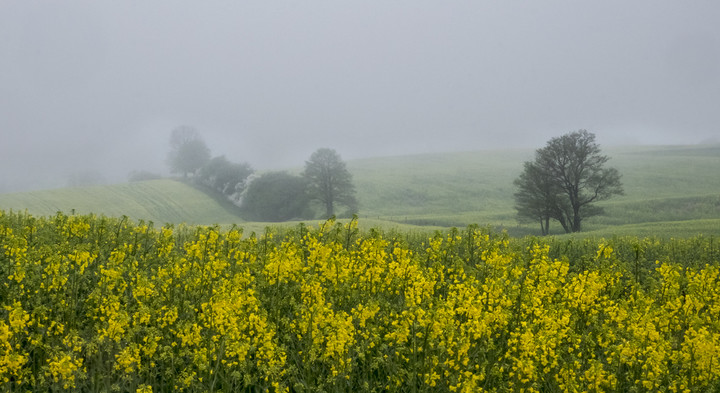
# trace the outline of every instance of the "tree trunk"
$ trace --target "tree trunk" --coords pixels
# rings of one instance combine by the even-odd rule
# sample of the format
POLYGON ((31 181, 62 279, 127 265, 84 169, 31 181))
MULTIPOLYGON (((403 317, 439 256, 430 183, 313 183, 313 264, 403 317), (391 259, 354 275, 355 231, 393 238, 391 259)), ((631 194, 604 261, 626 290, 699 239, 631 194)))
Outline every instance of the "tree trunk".
POLYGON ((329 200, 325 202, 326 212, 326 218, 329 218, 333 216, 334 215, 334 211, 333 202, 330 200, 329 200))
POLYGON ((547 216, 545 218, 545 230, 544 235, 548 235, 549 233, 549 226, 550 218, 551 217, 547 216))
POLYGON ((571 191, 570 196, 570 202, 572 209, 572 217, 569 217, 572 232, 579 232, 581 228, 580 204, 580 198, 579 187, 578 185, 574 185, 571 191))
POLYGON ((541 232, 543 237, 549 234, 549 226, 550 218, 551 217, 548 216, 540 218, 541 232))
POLYGON ((566 233, 570 233, 571 231, 571 229, 568 225, 563 215, 562 214, 558 220, 565 231, 566 233))
POLYGON ((581 218, 579 210, 579 205, 577 206, 573 205, 573 215, 571 224, 572 232, 579 232, 581 229, 581 218))

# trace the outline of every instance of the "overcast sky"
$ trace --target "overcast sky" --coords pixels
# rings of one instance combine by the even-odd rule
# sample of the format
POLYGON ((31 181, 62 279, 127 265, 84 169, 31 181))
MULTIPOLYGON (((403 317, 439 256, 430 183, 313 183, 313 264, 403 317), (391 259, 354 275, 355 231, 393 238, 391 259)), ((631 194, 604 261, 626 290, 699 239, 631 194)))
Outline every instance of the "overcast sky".
POLYGON ((716 1, 408 1, 0 1, 0 190, 64 185, 67 176, 85 166, 116 180, 134 169, 164 172, 169 135, 174 126, 195 126, 214 154, 251 163, 257 170, 300 166, 317 147, 333 147, 346 159, 384 155, 507 147, 542 147, 549 138, 582 128, 597 134, 600 144, 694 144, 720 137, 720 2, 716 1))

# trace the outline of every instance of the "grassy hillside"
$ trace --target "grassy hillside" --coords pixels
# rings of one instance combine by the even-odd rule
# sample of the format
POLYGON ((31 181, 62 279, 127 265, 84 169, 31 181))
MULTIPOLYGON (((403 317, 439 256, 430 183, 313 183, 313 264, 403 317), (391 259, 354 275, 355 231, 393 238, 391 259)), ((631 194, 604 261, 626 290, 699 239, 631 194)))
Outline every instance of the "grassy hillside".
POLYGON ((491 218, 512 209, 512 201, 507 200, 506 196, 513 193, 512 181, 520 172, 523 161, 532 158, 533 151, 523 150, 511 150, 507 151, 486 151, 419 155, 379 158, 350 161, 347 166, 354 176, 363 215, 394 217, 437 215, 443 216, 470 212, 481 213, 486 217, 491 218))
MULTIPOLYGON (((450 226, 463 227, 471 223, 506 228, 511 235, 539 234, 537 225, 519 225, 515 218, 513 181, 520 173, 523 162, 533 158, 534 150, 483 151, 386 157, 348 161, 348 168, 353 174, 360 204, 360 226, 402 231, 427 231, 450 226)), ((720 235, 720 146, 695 146, 613 147, 603 149, 611 158, 609 165, 620 169, 626 194, 601 203, 608 213, 604 216, 591 218, 584 222, 585 233, 597 236, 625 235, 691 236, 698 233, 720 235)), ((223 224, 240 223, 241 219, 213 198, 185 184, 170 179, 121 185, 52 190, 0 195, 0 209, 26 210, 35 215, 54 214, 57 210, 84 212, 151 220, 157 223, 223 224)), ((263 232, 266 226, 278 224, 242 222, 247 232, 263 232)), ((562 235, 560 225, 551 223, 552 234, 562 235)))
POLYGON ((127 216, 131 218, 149 220, 158 224, 171 223, 208 224, 238 222, 239 218, 223 207, 206 194, 181 182, 170 180, 155 180, 116 185, 58 189, 9 194, 0 194, 0 209, 27 211, 34 215, 52 215, 58 211, 103 214, 109 216, 127 216))
MULTIPOLYGON (((533 158, 533 150, 507 150, 395 157, 350 161, 347 166, 354 175, 361 205, 361 216, 410 224, 450 226, 462 226, 473 223, 487 224, 507 228, 513 235, 535 234, 538 229, 533 225, 518 225, 515 218, 512 182, 522 170, 522 162, 533 158)), ((707 221, 699 222, 696 231, 691 220, 720 219, 720 146, 654 146, 650 147, 610 147, 603 151, 612 158, 608 164, 620 170, 626 194, 602 203, 608 215, 589 219, 585 223, 586 230, 599 234, 610 234, 616 231, 630 232, 639 230, 644 223, 652 223, 645 232, 659 231, 671 235, 677 230, 678 235, 688 235, 694 232, 720 234, 720 225, 714 226, 707 221)), ((555 224, 555 233, 561 229, 555 224)))

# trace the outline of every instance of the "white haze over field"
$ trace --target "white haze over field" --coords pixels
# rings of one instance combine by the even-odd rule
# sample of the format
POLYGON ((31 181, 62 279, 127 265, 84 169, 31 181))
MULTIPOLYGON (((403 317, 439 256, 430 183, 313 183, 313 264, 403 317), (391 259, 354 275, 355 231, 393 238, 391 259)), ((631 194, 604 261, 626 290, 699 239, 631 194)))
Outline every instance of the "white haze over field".
POLYGON ((86 171, 100 173, 109 181, 123 181, 132 169, 167 173, 165 162, 170 131, 181 124, 196 127, 215 155, 225 155, 233 161, 247 161, 259 170, 298 167, 319 147, 334 147, 345 159, 424 152, 542 147, 549 138, 582 128, 595 133, 600 144, 690 144, 720 140, 720 2, 708 0, 582 1, 297 1, 56 1, 0 1, 0 192, 64 186, 71 175, 86 171))

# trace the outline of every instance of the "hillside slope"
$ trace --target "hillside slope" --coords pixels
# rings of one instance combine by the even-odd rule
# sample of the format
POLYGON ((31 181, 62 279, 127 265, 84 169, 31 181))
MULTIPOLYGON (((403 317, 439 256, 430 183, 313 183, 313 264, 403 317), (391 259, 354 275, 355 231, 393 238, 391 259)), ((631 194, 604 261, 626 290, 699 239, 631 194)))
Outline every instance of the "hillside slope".
MULTIPOLYGON (((534 224, 520 224, 515 220, 513 180, 519 175, 524 161, 533 159, 534 150, 516 150, 459 152, 373 158, 347 161, 347 167, 353 175, 360 207, 361 224, 384 227, 420 228, 463 227, 470 224, 488 225, 505 228, 513 235, 538 234, 539 228, 534 224)), ((602 149, 611 158, 607 165, 619 168, 626 194, 601 203, 607 214, 584 221, 584 230, 596 234, 633 233, 656 233, 665 236, 685 236, 699 233, 720 235, 720 145, 699 145, 695 146, 645 146, 613 147, 602 149)), ((171 179, 117 185, 49 190, 0 195, 0 209, 26 210, 33 215, 51 215, 58 211, 101 214, 151 220, 156 223, 227 224, 243 222, 239 217, 212 197, 186 184, 171 179)), ((244 228, 258 232, 278 223, 243 223, 244 228)), ((553 222, 551 228, 552 234, 561 234, 560 226, 553 222)))
POLYGON ((28 211, 32 215, 52 215, 59 211, 68 213, 74 210, 79 213, 91 213, 110 216, 127 216, 133 219, 142 219, 155 222, 157 224, 172 223, 207 224, 239 222, 240 218, 224 208, 209 196, 202 192, 181 182, 165 179, 124 184, 47 190, 7 194, 0 194, 0 210, 28 211))
MULTIPOLYGON (((521 173, 523 162, 533 158, 534 150, 522 150, 486 151, 389 157, 349 161, 348 168, 354 175, 362 217, 419 225, 462 226, 474 223, 495 225, 511 229, 515 235, 536 233, 536 225, 517 225, 515 213, 513 180, 521 173)), ((599 204, 606 208, 607 215, 588 219, 585 223, 586 230, 609 230, 620 225, 635 225, 644 223, 683 222, 683 228, 691 228, 689 220, 720 219, 720 145, 696 145, 692 146, 635 146, 603 148, 603 152, 611 158, 607 165, 617 168, 622 175, 625 194, 599 204)), ((558 225, 550 229, 560 230, 558 225)))

